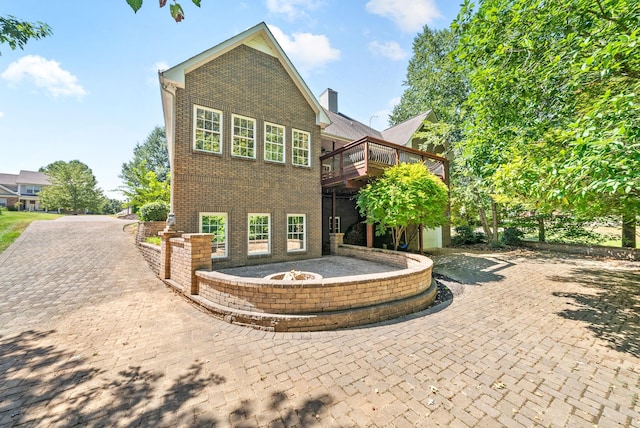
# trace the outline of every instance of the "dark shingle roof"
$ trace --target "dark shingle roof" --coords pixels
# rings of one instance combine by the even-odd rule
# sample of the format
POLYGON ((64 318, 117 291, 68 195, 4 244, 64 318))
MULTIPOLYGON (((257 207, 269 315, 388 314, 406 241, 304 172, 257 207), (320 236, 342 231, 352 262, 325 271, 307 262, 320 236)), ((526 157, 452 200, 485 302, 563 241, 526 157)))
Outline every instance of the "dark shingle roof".
POLYGON ((0 173, 0 185, 7 186, 15 186, 17 185, 16 180, 18 176, 19 175, 13 174, 0 173))
POLYGON ((332 123, 323 130, 323 134, 334 136, 351 141, 359 139, 365 136, 372 136, 378 138, 382 138, 382 134, 378 131, 341 113, 335 113, 327 109, 324 109, 326 113, 329 117, 332 123))
POLYGON ((387 141, 403 146, 410 145, 413 135, 420 127, 425 119, 433 112, 429 110, 392 127, 382 131, 382 138, 387 141))
POLYGON ((31 171, 21 170, 17 178, 16 179, 16 183, 24 184, 47 185, 51 184, 47 177, 47 175, 41 172, 35 171, 31 171))

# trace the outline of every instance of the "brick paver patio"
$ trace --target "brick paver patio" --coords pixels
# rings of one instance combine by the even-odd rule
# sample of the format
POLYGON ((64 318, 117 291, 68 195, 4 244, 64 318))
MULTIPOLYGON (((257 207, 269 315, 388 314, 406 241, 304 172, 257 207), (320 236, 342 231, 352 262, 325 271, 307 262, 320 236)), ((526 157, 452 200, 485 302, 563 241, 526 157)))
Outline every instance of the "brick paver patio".
POLYGON ((457 272, 472 285, 455 285, 462 294, 446 305, 398 321, 356 329, 319 333, 268 333, 230 325, 203 312, 169 290, 148 269, 121 221, 102 217, 71 217, 33 224, 0 257, 0 426, 126 426, 349 427, 384 426, 403 427, 458 426, 462 427, 525 426, 612 427, 640 426, 640 304, 639 300, 640 264, 523 252, 484 254, 446 252, 435 257, 437 273, 457 272))

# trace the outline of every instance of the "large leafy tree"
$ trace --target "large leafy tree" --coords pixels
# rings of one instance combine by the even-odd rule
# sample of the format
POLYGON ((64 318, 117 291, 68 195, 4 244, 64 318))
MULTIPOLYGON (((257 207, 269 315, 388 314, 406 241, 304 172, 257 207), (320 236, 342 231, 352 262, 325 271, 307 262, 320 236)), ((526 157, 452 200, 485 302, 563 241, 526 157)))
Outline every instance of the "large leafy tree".
POLYGON ((448 203, 448 190, 446 185, 436 176, 427 170, 424 164, 417 163, 413 164, 400 164, 386 169, 381 177, 368 184, 359 191, 356 202, 361 213, 369 224, 377 223, 376 234, 383 235, 389 227, 392 231, 394 246, 397 250, 402 235, 409 224, 421 224, 431 229, 446 223, 446 211, 448 203))
POLYGON ((133 155, 133 159, 128 162, 122 164, 121 173, 119 176, 130 190, 140 185, 139 173, 140 166, 144 164, 146 170, 154 172, 156 179, 163 182, 168 181, 168 174, 170 169, 165 131, 164 127, 156 126, 149 134, 141 145, 139 142, 134 148, 133 155))
MULTIPOLYGON (((51 35, 52 31, 51 27, 45 23, 23 21, 11 15, 0 16, 0 44, 4 43, 8 44, 13 51, 17 48, 23 49, 29 39, 40 39, 51 35)), ((169 11, 172 17, 177 22, 184 20, 184 11, 181 5, 177 0, 173 0, 169 7, 169 11)), ((127 4, 136 12, 142 7, 143 0, 126 0, 127 4)), ((159 4, 160 8, 166 6, 167 0, 160 0, 159 4)), ((192 3, 199 7, 202 0, 192 0, 192 3)))
MULTIPOLYGON (((433 30, 425 26, 422 33, 416 36, 413 43, 413 56, 408 65, 406 79, 403 83, 405 90, 398 105, 395 106, 390 118, 391 123, 397 124, 427 110, 432 110, 438 119, 437 123, 425 122, 421 130, 415 135, 424 143, 420 146, 424 150, 442 149, 451 160, 451 200, 453 213, 464 213, 464 219, 473 218, 473 222, 479 220, 487 236, 493 241, 497 241, 497 213, 498 207, 491 195, 491 186, 484 180, 482 175, 468 168, 462 153, 464 145, 463 114, 463 107, 469 95, 469 84, 465 69, 461 68, 453 54, 458 44, 457 34, 450 29, 433 30)), ((457 215, 454 220, 460 222, 462 215, 457 215)))
POLYGON ((143 205, 150 202, 160 201, 169 202, 170 196, 170 179, 169 174, 170 170, 165 131, 164 127, 155 127, 149 134, 143 143, 135 145, 133 160, 123 164, 120 176, 125 184, 120 189, 129 200, 127 204, 136 211, 143 205))
POLYGON ((52 185, 43 188, 40 194, 41 204, 49 209, 60 209, 67 210, 77 213, 85 211, 98 212, 100 209, 105 199, 101 189, 97 188, 97 181, 91 169, 85 164, 77 160, 73 160, 69 162, 57 161, 52 163, 40 169, 40 171, 46 173, 52 185))
POLYGON ((389 119, 391 124, 397 124, 428 110, 432 110, 440 122, 457 126, 460 122, 460 110, 468 94, 468 86, 466 77, 457 66, 454 59, 450 54, 457 47, 457 38, 455 33, 449 29, 433 30, 425 26, 422 33, 416 36, 413 42, 413 56, 408 64, 406 80, 402 83, 406 88, 399 103, 394 107, 389 119))
MULTIPOLYGON (((472 90, 467 104, 465 158, 470 169, 483 176, 504 198, 525 203, 535 207, 560 209, 582 215, 622 214, 628 226, 634 224, 639 209, 640 175, 640 134, 638 94, 640 90, 640 57, 637 53, 639 32, 640 8, 636 2, 627 0, 482 0, 476 8, 466 0, 454 25, 459 33, 459 45, 455 55, 464 63, 472 90)), ((626 244, 634 245, 629 240, 634 234, 626 233, 626 244)))
POLYGON ((51 28, 46 24, 39 22, 34 23, 20 20, 10 15, 0 17, 0 44, 7 43, 12 50, 18 48, 23 49, 27 42, 31 39, 40 39, 48 36, 52 34, 51 28))
MULTIPOLYGON (((184 18, 184 11, 180 3, 175 0, 173 0, 169 7, 169 11, 173 19, 177 22, 181 22, 184 18)), ((142 6, 144 0, 125 0, 133 10, 136 13, 142 6)), ((167 0, 159 0, 159 4, 160 8, 166 7, 167 0)), ((201 0, 192 0, 192 3, 199 7, 200 7, 201 0)))

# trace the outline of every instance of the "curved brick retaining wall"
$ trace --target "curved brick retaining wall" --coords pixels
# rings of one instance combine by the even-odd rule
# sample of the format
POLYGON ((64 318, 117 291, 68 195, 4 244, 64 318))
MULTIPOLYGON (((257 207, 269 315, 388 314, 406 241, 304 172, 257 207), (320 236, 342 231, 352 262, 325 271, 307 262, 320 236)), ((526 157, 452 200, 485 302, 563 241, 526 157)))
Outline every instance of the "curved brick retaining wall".
POLYGON ((297 281, 272 280, 232 276, 211 270, 211 234, 185 234, 181 232, 164 231, 159 233, 162 241, 160 247, 139 242, 138 246, 148 263, 163 281, 180 293, 226 321, 272 331, 303 331, 326 330, 363 325, 387 320, 422 310, 432 304, 437 295, 437 286, 432 277, 433 262, 428 258, 420 255, 334 243, 333 253, 340 256, 350 257, 389 264, 399 268, 395 271, 383 273, 297 281))
POLYGON ((258 278, 237 277, 217 272, 197 271, 197 296, 190 296, 197 302, 230 321, 281 331, 304 330, 322 330, 360 325, 389 319, 424 309, 434 301, 437 289, 432 279, 432 260, 421 255, 343 245, 338 248, 338 255, 363 259, 391 264, 402 269, 393 272, 299 281, 270 280, 258 278))

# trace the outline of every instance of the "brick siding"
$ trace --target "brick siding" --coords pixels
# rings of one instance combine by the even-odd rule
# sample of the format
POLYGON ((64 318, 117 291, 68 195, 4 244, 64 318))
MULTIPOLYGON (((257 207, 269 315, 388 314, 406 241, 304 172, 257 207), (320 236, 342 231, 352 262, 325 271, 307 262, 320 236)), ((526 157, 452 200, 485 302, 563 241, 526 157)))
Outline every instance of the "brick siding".
POLYGON ((227 212, 227 258, 214 260, 214 268, 218 268, 321 257, 321 232, 320 129, 316 124, 316 115, 277 58, 246 46, 242 45, 186 74, 185 89, 178 89, 176 95, 176 124, 174 161, 172 173, 173 210, 177 219, 176 229, 188 232, 199 232, 199 212, 227 212), (193 114, 194 104, 223 111, 222 138, 222 154, 218 155, 193 151, 193 114), (232 113, 256 119, 256 159, 244 159, 231 156, 232 113), (248 213, 269 213, 271 217, 271 254, 267 256, 247 256, 248 213), (286 163, 281 164, 264 161, 263 133, 265 121, 285 127, 286 163), (306 214, 307 251, 287 253, 287 214, 306 214), (297 167, 292 165, 291 156, 292 132, 293 128, 310 133, 310 167, 297 167))

